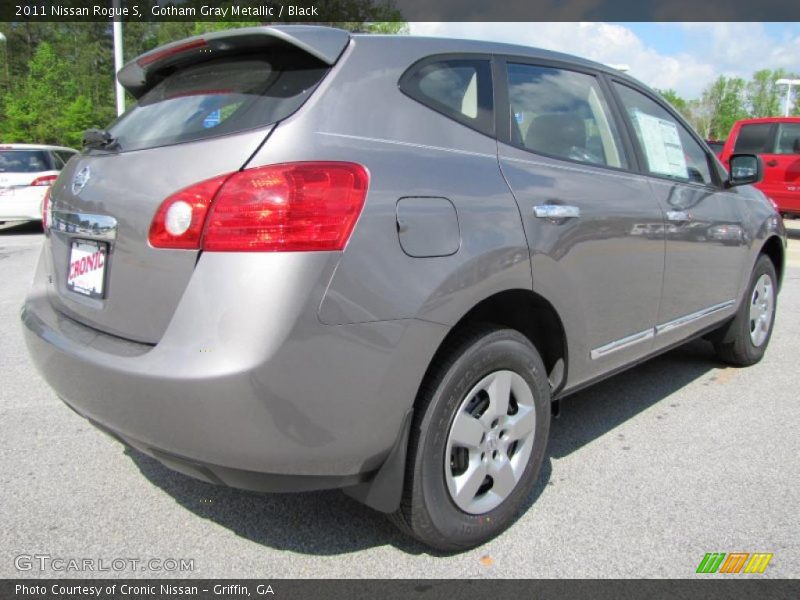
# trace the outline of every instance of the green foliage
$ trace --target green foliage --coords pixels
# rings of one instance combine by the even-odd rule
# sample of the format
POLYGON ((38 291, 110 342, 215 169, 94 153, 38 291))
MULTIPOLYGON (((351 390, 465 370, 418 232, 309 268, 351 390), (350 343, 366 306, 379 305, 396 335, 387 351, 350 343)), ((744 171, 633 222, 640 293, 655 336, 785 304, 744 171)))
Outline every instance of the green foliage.
POLYGON ((97 126, 97 115, 89 98, 83 95, 77 95, 72 102, 67 105, 58 122, 62 136, 59 141, 64 145, 76 148, 80 147, 83 133, 88 128, 97 126))
POLYGON ((701 99, 712 107, 712 115, 709 134, 712 139, 724 139, 736 121, 747 117, 748 113, 743 102, 743 97, 746 84, 742 78, 727 78, 721 75, 703 94, 701 99))
MULTIPOLYGON (((41 23, 25 22, 0 23, 0 32, 7 38, 0 48, 0 142, 58 143, 75 147, 79 145, 83 130, 89 127, 104 127, 114 118, 115 110, 112 28, 110 23, 41 23)), ((754 73, 750 80, 721 76, 704 90, 700 98, 689 100, 682 98, 673 89, 660 92, 705 138, 725 139, 734 121, 742 118, 783 115, 786 87, 774 84, 777 79, 799 77, 786 71, 764 69, 754 73)), ((331 22, 315 24, 339 27, 350 31, 380 34, 406 34, 410 30, 391 2, 376 3, 371 0, 330 0, 324 5, 325 15, 331 22), (362 21, 338 21, 341 17, 353 18, 353 14, 362 21)), ((123 27, 125 58, 126 62, 159 45, 189 36, 238 27, 261 25, 255 21, 153 22, 126 22, 123 27)), ((800 117, 800 90, 796 90, 792 113, 800 117)))
POLYGON ((668 89, 666 90, 657 90, 665 100, 667 100, 676 110, 684 115, 687 115, 688 106, 688 102, 677 94, 676 90, 668 89))
POLYGON ((400 21, 378 21, 374 22, 366 23, 366 29, 368 33, 381 34, 399 34, 406 35, 410 33, 410 29, 408 23, 400 21))
POLYGON ((745 100, 747 104, 749 115, 753 117, 765 117, 783 114, 783 107, 781 89, 774 83, 779 79, 786 77, 787 73, 781 69, 773 71, 765 69, 754 73, 751 81, 747 83, 745 100))
POLYGON ((32 139, 42 143, 60 143, 64 138, 64 127, 69 125, 66 113, 54 110, 55 106, 76 104, 75 94, 76 87, 73 81, 65 80, 64 73, 68 72, 68 65, 60 58, 47 41, 39 44, 30 63, 28 75, 18 84, 12 87, 11 92, 4 97, 4 107, 5 118, 2 123, 2 138, 8 142, 24 142, 32 139))
MULTIPOLYGON (((83 131, 90 127, 105 127, 116 115, 112 27, 110 23, 37 23, 27 22, 0 23, 0 32, 7 38, 0 48, 0 142, 49 143, 79 147, 83 131)), ((227 22, 215 21, 191 22, 161 22, 135 21, 123 25, 123 44, 126 62, 159 45, 194 35, 240 27, 262 25, 256 21, 227 22)), ((353 31, 377 33, 408 33, 406 22, 394 21, 400 15, 389 4, 374 6, 371 0, 332 0, 326 6, 326 14, 332 18, 354 15, 363 16, 363 21, 326 23, 353 31)), ((129 106, 133 100, 129 95, 126 102, 129 106)))
POLYGON ((114 115, 113 62, 111 55, 111 40, 107 24, 87 23, 49 23, 33 26, 29 23, 4 23, 1 29, 7 39, 3 67, 8 69, 9 76, 0 99, 0 142, 52 143, 75 146, 79 144, 82 132, 87 127, 106 124, 114 115))
MULTIPOLYGON (((794 78, 798 76, 780 69, 776 70, 763 69, 754 73, 752 79, 745 81, 740 78, 721 76, 704 90, 700 98, 686 101, 670 89, 661 93, 692 125, 704 138, 722 140, 726 138, 734 122, 740 119, 783 115, 786 87, 774 84, 780 78, 794 78)), ((792 114, 800 115, 800 98, 795 92, 795 102, 792 114)))

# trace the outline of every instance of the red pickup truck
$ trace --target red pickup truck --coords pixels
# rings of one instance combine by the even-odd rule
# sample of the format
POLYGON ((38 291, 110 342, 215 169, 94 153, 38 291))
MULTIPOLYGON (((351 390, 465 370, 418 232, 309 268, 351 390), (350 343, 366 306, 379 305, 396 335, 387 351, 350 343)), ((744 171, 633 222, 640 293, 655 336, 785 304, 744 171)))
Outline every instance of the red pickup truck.
POLYGON ((769 117, 763 118, 741 120, 734 123, 720 156, 722 162, 728 169, 730 156, 736 153, 748 153, 761 155, 764 165, 764 179, 756 186, 772 200, 782 215, 800 216, 800 117, 769 117))

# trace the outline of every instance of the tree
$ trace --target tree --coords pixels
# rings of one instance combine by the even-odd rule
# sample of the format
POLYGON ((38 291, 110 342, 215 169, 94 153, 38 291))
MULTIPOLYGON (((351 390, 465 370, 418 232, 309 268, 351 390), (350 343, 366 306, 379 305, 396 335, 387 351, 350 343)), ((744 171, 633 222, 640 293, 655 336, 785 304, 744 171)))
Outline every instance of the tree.
MULTIPOLYGON (((28 142, 55 143, 74 146, 79 145, 83 130, 89 127, 105 127, 115 116, 114 70, 112 28, 110 22, 34 22, 29 21, 0 23, 0 32, 7 38, 0 49, 2 61, 0 77, 0 142, 28 142)), ((188 21, 129 21, 123 25, 125 60, 129 61, 139 55, 160 45, 186 37, 211 31, 264 24, 256 21, 227 22, 211 21, 194 22, 188 21)), ((332 19, 362 18, 358 21, 326 23, 353 31, 379 33, 408 33, 407 23, 393 20, 400 16, 387 2, 374 7, 372 0, 331 0, 325 7, 325 16, 332 19)))
POLYGON ((63 134, 59 126, 60 113, 58 108, 74 88, 68 76, 69 70, 64 62, 60 60, 49 43, 45 42, 39 44, 30 63, 30 70, 26 77, 6 95, 4 103, 5 118, 1 126, 4 139, 11 142, 56 143, 60 142, 63 134))
POLYGON ((687 119, 689 112, 689 103, 677 94, 674 89, 661 90, 657 90, 665 100, 666 100, 680 113, 687 119))
POLYGON ((97 114, 89 98, 83 95, 77 95, 73 101, 68 104, 58 120, 59 129, 61 132, 61 143, 68 146, 78 148, 82 142, 83 133, 87 128, 98 126, 97 114))
POLYGON ((689 101, 687 109, 688 113, 686 116, 688 121, 697 132, 705 139, 712 139, 711 132, 711 126, 714 115, 714 108, 708 100, 702 98, 689 101))
POLYGON ((781 96, 781 91, 775 83, 778 79, 787 77, 787 73, 781 69, 775 70, 764 69, 754 73, 752 80, 747 83, 746 90, 746 100, 749 116, 754 117, 765 117, 782 115, 781 96))
POLYGON ((721 76, 703 92, 700 101, 703 112, 710 111, 711 117, 706 136, 712 139, 725 139, 734 123, 738 120, 748 117, 744 101, 745 82, 742 78, 721 76))

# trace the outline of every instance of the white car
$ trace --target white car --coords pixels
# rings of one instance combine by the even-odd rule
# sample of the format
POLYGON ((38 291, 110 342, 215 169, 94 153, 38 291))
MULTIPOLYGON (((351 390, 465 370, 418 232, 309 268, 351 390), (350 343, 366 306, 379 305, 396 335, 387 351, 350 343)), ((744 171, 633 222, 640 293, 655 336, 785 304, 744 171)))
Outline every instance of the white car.
POLYGON ((56 179, 60 171, 66 163, 77 151, 71 148, 55 146, 22 144, 0 144, 0 222, 33 221, 42 219, 42 203, 48 188, 56 179))

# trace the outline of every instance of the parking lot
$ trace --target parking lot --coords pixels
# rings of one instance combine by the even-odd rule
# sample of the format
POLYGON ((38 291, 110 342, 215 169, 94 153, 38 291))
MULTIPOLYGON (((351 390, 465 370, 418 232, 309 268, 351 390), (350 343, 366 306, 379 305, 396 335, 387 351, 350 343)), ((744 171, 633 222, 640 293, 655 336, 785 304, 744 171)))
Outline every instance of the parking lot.
POLYGON ((788 264, 773 339, 764 361, 749 369, 726 368, 714 359, 709 345, 696 341, 567 399, 553 428, 544 470, 527 510, 509 530, 483 547, 457 555, 437 555, 403 537, 386 519, 336 491, 293 495, 262 495, 215 487, 180 475, 106 437, 63 405, 30 366, 22 338, 18 315, 43 240, 37 225, 0 230, 0 508, 4 527, 0 531, 0 577, 172 576, 219 577, 408 577, 412 578, 515 577, 691 577, 706 552, 767 552, 775 555, 762 577, 800 577, 800 435, 799 383, 800 325, 800 221, 789 221, 791 236, 788 264), (116 558, 194 559, 192 573, 135 571, 105 572, 17 571, 15 556, 36 555, 110 561, 116 558))

